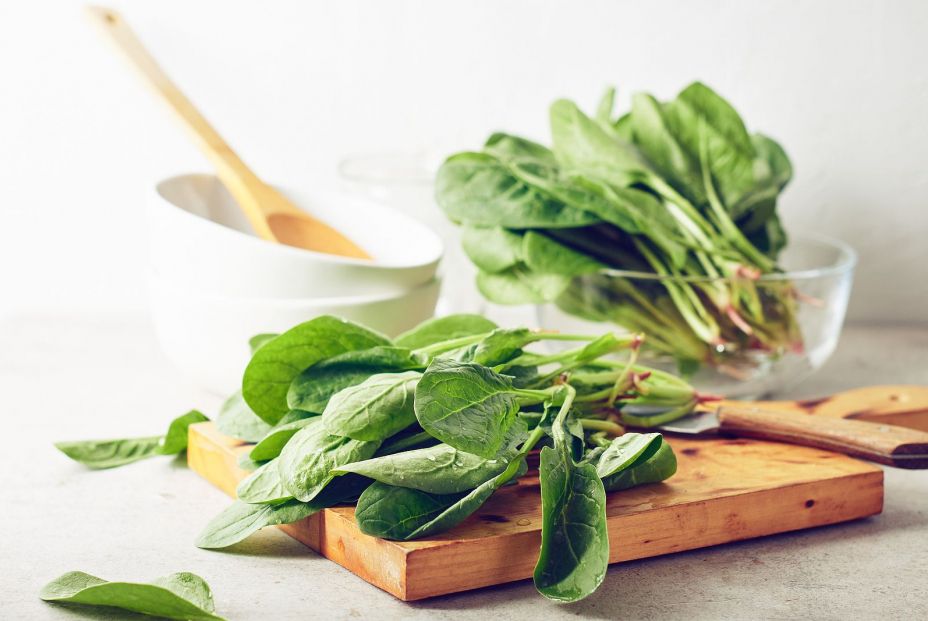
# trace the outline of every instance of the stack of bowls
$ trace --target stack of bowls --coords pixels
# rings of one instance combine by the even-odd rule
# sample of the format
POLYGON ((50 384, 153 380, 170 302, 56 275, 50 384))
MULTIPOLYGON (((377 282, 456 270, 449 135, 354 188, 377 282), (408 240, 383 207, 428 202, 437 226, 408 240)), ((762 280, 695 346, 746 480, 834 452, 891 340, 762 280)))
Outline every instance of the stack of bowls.
POLYGON ((416 220, 382 205, 333 193, 280 190, 296 204, 350 237, 373 257, 372 261, 339 257, 272 243, 256 237, 242 212, 217 178, 206 174, 190 174, 168 178, 157 185, 149 205, 150 259, 149 289, 152 318, 163 350, 176 366, 198 385, 218 394, 229 394, 240 385, 241 375, 249 357, 248 339, 256 334, 280 332, 319 315, 333 314, 355 321, 392 336, 410 328, 433 315, 440 285, 436 272, 443 248, 438 236, 416 220))

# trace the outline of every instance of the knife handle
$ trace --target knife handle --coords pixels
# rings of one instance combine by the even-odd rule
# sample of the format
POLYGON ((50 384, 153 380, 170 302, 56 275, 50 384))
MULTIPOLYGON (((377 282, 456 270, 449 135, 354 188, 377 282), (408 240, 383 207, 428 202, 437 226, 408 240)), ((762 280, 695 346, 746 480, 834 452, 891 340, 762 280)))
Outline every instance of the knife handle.
POLYGON ((854 420, 821 417, 742 406, 723 406, 718 409, 719 431, 731 435, 783 442, 825 449, 896 467, 910 469, 928 469, 928 433, 908 428, 854 420))

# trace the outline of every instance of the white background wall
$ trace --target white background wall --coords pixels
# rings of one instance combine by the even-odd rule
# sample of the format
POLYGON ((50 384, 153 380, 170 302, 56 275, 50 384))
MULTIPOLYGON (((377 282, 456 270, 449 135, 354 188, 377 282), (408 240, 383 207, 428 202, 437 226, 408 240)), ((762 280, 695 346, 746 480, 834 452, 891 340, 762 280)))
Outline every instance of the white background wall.
MULTIPOLYGON (((851 242, 862 255, 850 316, 859 320, 925 321, 928 315, 928 5, 921 0, 735 1, 408 1, 250 2, 161 0, 157 2, 114 2, 166 68, 260 174, 293 185, 331 182, 338 159, 346 153, 436 145, 472 148, 497 127, 546 139, 546 107, 553 98, 566 95, 591 108, 606 84, 618 84, 626 104, 629 90, 647 90, 667 98, 691 80, 701 78, 730 99, 753 127, 779 138, 792 157, 798 175, 781 203, 787 227, 828 233, 851 242)), ((144 308, 145 227, 142 204, 154 180, 174 172, 206 169, 206 163, 156 100, 83 16, 81 1, 0 2, 0 299, 0 309, 144 308)))

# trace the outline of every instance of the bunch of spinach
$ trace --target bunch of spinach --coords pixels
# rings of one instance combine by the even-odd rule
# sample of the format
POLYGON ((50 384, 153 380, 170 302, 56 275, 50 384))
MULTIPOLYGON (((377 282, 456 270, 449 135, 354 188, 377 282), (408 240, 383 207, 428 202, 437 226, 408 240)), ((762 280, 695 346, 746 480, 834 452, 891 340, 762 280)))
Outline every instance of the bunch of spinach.
POLYGON ((591 320, 613 322, 649 336, 649 346, 674 357, 683 370, 707 362, 724 370, 752 364, 751 351, 795 351, 802 343, 795 317, 795 292, 788 281, 757 279, 778 270, 775 259, 787 240, 776 211, 777 198, 792 176, 791 163, 782 148, 767 135, 749 133, 735 108, 708 87, 698 82, 687 86, 674 100, 663 102, 646 93, 634 94, 630 112, 614 116, 614 89, 607 92, 592 118, 567 99, 554 102, 550 110, 552 148, 513 135, 493 133, 480 152, 463 152, 450 156, 438 172, 435 198, 447 216, 463 227, 462 246, 478 269, 477 286, 487 299, 504 304, 555 302, 564 311, 591 320), (644 277, 628 277, 628 271, 645 273, 644 277))
POLYGON ((244 374, 242 393, 229 399, 219 420, 225 429, 254 444, 244 464, 254 470, 238 487, 238 499, 209 523, 196 541, 201 548, 222 548, 235 544, 263 527, 294 522, 335 504, 356 503, 356 520, 363 533, 401 541, 430 536, 456 526, 480 508, 496 490, 527 473, 526 455, 542 444, 540 476, 544 518, 542 547, 535 578, 539 590, 550 598, 572 602, 592 593, 603 578, 609 555, 604 493, 668 478, 677 468, 673 452, 658 434, 625 433, 622 424, 626 410, 634 423, 643 427, 686 414, 700 399, 686 382, 670 374, 640 366, 636 360, 643 337, 610 333, 597 337, 500 328, 480 316, 456 315, 432 320, 393 340, 336 317, 319 317, 274 337, 262 337, 244 374), (553 353, 531 352, 528 346, 543 340, 574 341, 576 345, 553 353))

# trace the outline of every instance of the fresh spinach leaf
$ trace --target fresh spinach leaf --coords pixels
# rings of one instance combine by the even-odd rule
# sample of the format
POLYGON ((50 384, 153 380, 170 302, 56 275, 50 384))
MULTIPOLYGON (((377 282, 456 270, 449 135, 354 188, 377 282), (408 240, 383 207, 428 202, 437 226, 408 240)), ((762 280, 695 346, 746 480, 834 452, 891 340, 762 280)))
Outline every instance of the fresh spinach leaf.
POLYGON ((332 396, 322 416, 322 422, 328 432, 359 440, 379 442, 395 434, 416 422, 414 403, 416 386, 423 375, 415 370, 402 373, 388 373, 372 375, 361 383, 344 389, 332 396))
POLYGON ((472 225, 487 227, 503 226, 508 228, 563 227, 577 227, 598 222, 596 215, 572 208, 548 197, 516 178, 506 166, 490 154, 469 152, 455 155, 446 160, 439 170, 436 179, 436 195, 438 203, 449 219, 456 222, 466 222, 472 225))
POLYGON ((329 434, 320 418, 311 418, 312 422, 296 433, 285 446, 276 461, 281 479, 286 487, 295 498, 304 502, 309 502, 325 488, 335 475, 332 470, 345 464, 370 458, 376 451, 381 442, 367 442, 329 434))
POLYGON ((333 395, 346 388, 353 386, 378 373, 395 372, 415 369, 422 370, 427 364, 427 359, 406 347, 380 346, 368 349, 348 352, 325 360, 306 369, 292 381, 288 394, 288 402, 291 407, 313 412, 322 413, 333 395))
POLYGON ((255 352, 244 373, 242 388, 244 399, 254 412, 266 422, 273 425, 291 409, 287 403, 287 395, 291 382, 305 369, 321 361, 346 352, 390 345, 390 341, 384 336, 346 320, 330 316, 321 316, 296 326, 268 342, 255 352))
POLYGON ((222 405, 217 418, 217 428, 225 435, 247 442, 256 442, 269 432, 272 426, 260 418, 249 408, 242 395, 241 391, 236 391, 222 405))
POLYGON ((123 439, 62 442, 55 443, 55 447, 72 459, 92 469, 104 469, 116 467, 159 455, 174 455, 186 450, 188 427, 192 424, 210 420, 195 409, 171 421, 166 436, 153 436, 123 439))
POLYGON ((671 446, 658 434, 646 434, 656 436, 638 456, 633 462, 617 468, 608 466, 604 463, 603 459, 609 459, 612 464, 621 463, 621 460, 613 460, 606 454, 612 446, 607 447, 605 452, 599 458, 596 464, 597 472, 601 477, 604 487, 608 491, 617 491, 645 484, 659 482, 670 478, 676 471, 677 465, 676 458, 671 446))
POLYGON ((110 582, 82 572, 74 571, 62 575, 45 586, 40 593, 40 598, 47 602, 74 604, 97 607, 115 608, 164 618, 186 620, 222 620, 214 612, 215 608, 211 591, 206 582, 197 575, 187 572, 178 573, 154 580, 150 583, 110 582))
POLYGON ((530 303, 544 303, 555 299, 565 291, 570 283, 570 278, 556 274, 538 274, 522 264, 499 273, 479 272, 476 281, 478 289, 484 297, 494 303, 508 305, 530 303))
POLYGON ((252 504, 279 504, 291 500, 293 496, 283 483, 275 459, 262 465, 240 482, 237 488, 237 496, 239 500, 252 504))
POLYGON ((402 452, 344 465, 336 469, 336 473, 354 473, 391 486, 407 487, 434 494, 443 495, 463 493, 473 489, 503 472, 518 452, 518 445, 525 441, 527 433, 524 421, 518 420, 510 428, 509 433, 499 454, 492 459, 487 459, 457 449, 446 444, 439 444, 431 447, 402 452))
POLYGON ((396 345, 414 350, 419 349, 442 342, 469 336, 473 336, 491 332, 499 326, 482 315, 470 314, 454 314, 428 320, 416 327, 402 334, 396 338, 396 345))
POLYGON ((519 264, 522 260, 522 236, 518 233, 499 227, 481 227, 465 225, 462 230, 461 244, 469 259, 480 269, 490 273, 495 273, 504 271, 519 264))
POLYGON ((422 428, 437 439, 455 448, 487 458, 493 458, 499 450, 509 428, 514 421, 519 407, 517 390, 513 386, 511 378, 499 374, 481 365, 473 363, 461 363, 440 359, 434 359, 418 383, 415 394, 415 414, 422 428))
POLYGON ((539 470, 542 501, 542 539, 541 550, 534 574, 535 587, 546 597, 559 601, 572 602, 584 598, 596 590, 604 578, 609 560, 609 544, 606 523, 605 490, 594 466, 588 463, 577 464, 574 460, 570 437, 566 423, 572 400, 572 396, 566 398, 552 426, 553 447, 542 447, 539 470))
POLYGON ((263 437, 252 449, 249 454, 250 459, 257 462, 270 460, 276 458, 295 433, 310 423, 311 419, 318 415, 300 410, 292 410, 263 437))

